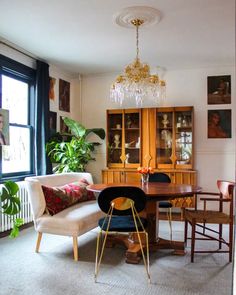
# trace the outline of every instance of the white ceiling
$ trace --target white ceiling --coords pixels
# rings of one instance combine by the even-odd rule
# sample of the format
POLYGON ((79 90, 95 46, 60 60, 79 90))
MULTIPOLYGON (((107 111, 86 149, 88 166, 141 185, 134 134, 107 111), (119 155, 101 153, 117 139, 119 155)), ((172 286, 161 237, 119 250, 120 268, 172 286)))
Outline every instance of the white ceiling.
POLYGON ((0 0, 0 37, 26 50, 34 55, 71 73, 93 74, 116 71, 120 71, 135 58, 135 30, 119 27, 113 20, 113 15, 122 9, 131 6, 147 6, 159 9, 162 14, 162 19, 156 26, 140 29, 140 56, 142 61, 148 63, 153 67, 162 67, 168 69, 228 65, 234 64, 235 52, 235 0, 105 0, 0 0))

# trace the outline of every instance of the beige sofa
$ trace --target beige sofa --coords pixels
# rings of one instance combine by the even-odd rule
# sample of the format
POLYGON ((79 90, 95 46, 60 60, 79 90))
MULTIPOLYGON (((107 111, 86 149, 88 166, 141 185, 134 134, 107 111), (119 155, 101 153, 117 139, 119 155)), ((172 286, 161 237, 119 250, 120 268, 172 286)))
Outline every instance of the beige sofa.
POLYGON ((97 226, 98 219, 102 217, 103 215, 98 206, 96 200, 78 203, 52 216, 46 213, 45 214, 46 204, 41 185, 43 185, 55 187, 64 185, 85 178, 90 183, 94 183, 90 173, 66 173, 60 174, 42 176, 30 177, 25 178, 27 190, 28 190, 33 216, 35 229, 38 233, 38 237, 36 247, 36 252, 39 252, 40 242, 42 237, 42 233, 61 235, 73 237, 74 258, 76 262, 78 259, 78 242, 77 237, 89 231, 97 226))

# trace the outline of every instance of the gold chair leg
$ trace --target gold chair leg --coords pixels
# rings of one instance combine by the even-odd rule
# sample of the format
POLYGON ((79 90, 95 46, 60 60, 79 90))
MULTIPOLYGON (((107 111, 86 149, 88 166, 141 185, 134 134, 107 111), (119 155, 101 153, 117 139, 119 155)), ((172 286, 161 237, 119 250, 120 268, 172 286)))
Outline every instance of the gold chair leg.
POLYGON ((37 239, 35 252, 38 253, 39 252, 40 242, 41 244, 42 233, 40 232, 38 232, 38 238, 37 239))
POLYGON ((108 228, 105 233, 105 235, 102 245, 102 247, 100 255, 97 266, 97 270, 96 279, 97 279, 98 272, 100 267, 101 262, 104 252, 106 242, 108 234, 108 228))
POLYGON ((100 266, 104 251, 107 238, 110 226, 111 219, 114 205, 112 205, 108 212, 108 213, 105 218, 100 230, 99 235, 97 238, 96 256, 95 267, 95 283, 97 280, 97 278, 100 266), (98 259, 99 254, 99 250, 100 236, 102 233, 102 228, 104 227, 105 221, 108 217, 108 222, 107 227, 105 232, 105 236, 102 244, 102 248, 101 251, 100 256, 98 259), (109 214, 111 215, 108 215, 109 214))
MULTIPOLYGON (((132 212, 133 218, 135 225, 136 231, 138 238, 138 239, 140 246, 141 251, 144 263, 144 264, 148 278, 148 281, 150 284, 151 280, 149 270, 149 251, 148 249, 148 254, 147 261, 144 254, 142 242, 140 237, 140 233, 138 229, 136 217, 134 211, 134 207, 131 205, 132 212)), ((147 243, 146 247, 150 246, 147 243)), ((140 222, 142 221, 139 218, 140 222)), ((144 232, 147 234, 146 231, 144 232)), ((146 240, 147 238, 147 237, 146 235, 146 240)))
POLYGON ((100 230, 97 236, 96 251, 95 266, 95 272, 94 277, 96 283, 97 281, 97 277, 99 269, 98 265, 99 251, 100 239, 102 232, 101 230, 100 230))
MULTIPOLYGON (((151 280, 149 270, 149 250, 148 250, 147 251, 148 255, 147 259, 146 259, 144 254, 143 247, 140 235, 140 233, 137 229, 136 233, 137 232, 139 242, 142 255, 144 263, 144 264, 148 278, 148 281, 150 284, 151 280)), ((148 243, 146 246, 147 248, 148 249, 148 245, 149 247, 148 243)))
POLYGON ((74 258, 75 261, 78 261, 78 243, 77 236, 75 237, 73 237, 73 244, 74 258))

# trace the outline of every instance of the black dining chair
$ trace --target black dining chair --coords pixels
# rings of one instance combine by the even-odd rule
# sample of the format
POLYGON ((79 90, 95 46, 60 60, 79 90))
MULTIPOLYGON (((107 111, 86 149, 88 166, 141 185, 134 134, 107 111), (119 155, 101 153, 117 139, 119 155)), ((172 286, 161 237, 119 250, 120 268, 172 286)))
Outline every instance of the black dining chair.
POLYGON ((136 233, 138 238, 146 272, 148 277, 148 281, 150 282, 149 262, 149 253, 148 234, 145 229, 147 226, 147 219, 140 217, 138 213, 145 209, 146 201, 146 195, 141 188, 129 186, 117 186, 113 187, 109 187, 102 190, 98 197, 98 204, 100 208, 107 215, 100 219, 98 223, 100 230, 97 237, 97 239, 95 269, 95 282, 96 282, 108 234, 121 233, 136 233), (144 254, 144 248, 141 239, 141 234, 145 235, 146 258, 144 254), (103 232, 105 232, 104 238, 100 248, 100 242, 103 232))
MULTIPOLYGON (((163 208, 168 209, 167 212, 167 218, 169 223, 170 231, 170 239, 172 242, 172 212, 171 212, 172 207, 172 203, 168 201, 160 201, 159 204, 159 208, 163 208)), ((149 182, 160 182, 171 183, 171 179, 170 178, 167 174, 159 172, 148 175, 150 176, 149 177, 149 182)))

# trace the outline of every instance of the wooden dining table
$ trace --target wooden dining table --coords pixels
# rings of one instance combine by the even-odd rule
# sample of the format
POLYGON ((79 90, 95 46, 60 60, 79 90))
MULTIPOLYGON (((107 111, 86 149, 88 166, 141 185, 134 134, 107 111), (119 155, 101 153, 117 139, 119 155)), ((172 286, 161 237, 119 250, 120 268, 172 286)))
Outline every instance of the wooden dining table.
MULTIPOLYGON (((134 182, 132 183, 124 183, 92 184, 87 187, 87 190, 99 193, 104 189, 108 187, 117 186, 133 186, 141 188, 145 192, 147 199, 145 212, 141 213, 147 218, 148 222, 148 228, 147 228, 149 239, 149 243, 150 251, 154 251, 160 249, 172 249, 172 254, 185 255, 185 245, 184 241, 177 241, 164 239, 159 236, 159 201, 167 201, 177 198, 181 198, 190 197, 197 193, 201 191, 201 187, 187 184, 162 183, 158 182, 151 182, 144 184, 140 182, 134 182)), ((127 248, 126 253, 126 262, 135 264, 139 263, 141 257, 141 252, 139 244, 137 240, 137 236, 133 234, 126 236, 118 234, 117 235, 111 236, 108 240, 107 245, 111 247, 117 244, 123 244, 127 248)))

